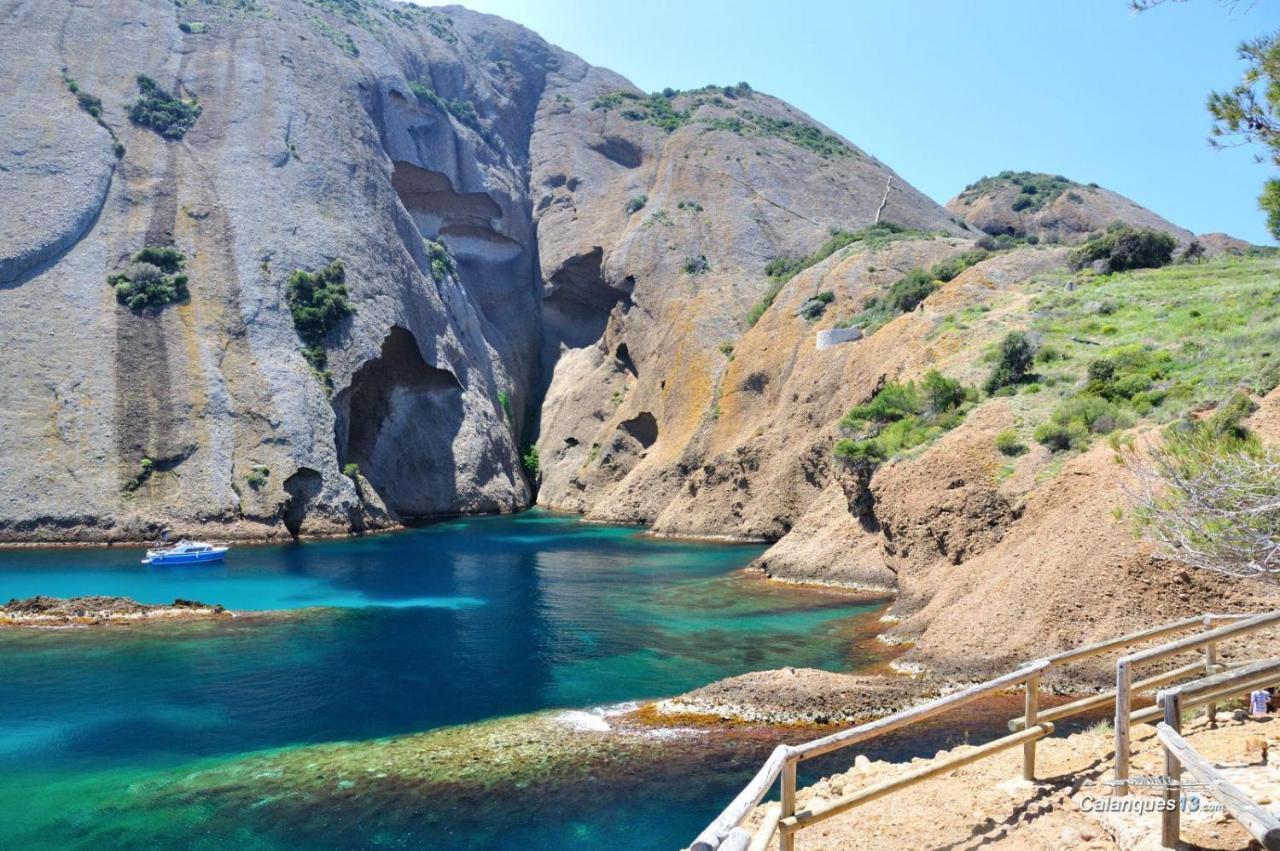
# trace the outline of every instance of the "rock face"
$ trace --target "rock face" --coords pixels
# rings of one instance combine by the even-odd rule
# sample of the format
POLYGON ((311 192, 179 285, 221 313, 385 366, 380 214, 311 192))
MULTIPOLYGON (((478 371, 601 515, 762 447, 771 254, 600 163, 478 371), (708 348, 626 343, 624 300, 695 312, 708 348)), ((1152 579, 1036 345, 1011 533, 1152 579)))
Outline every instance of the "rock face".
MULTIPOLYGON (((772 466, 761 446, 729 447, 708 416, 723 395, 769 399, 781 389, 775 365, 738 375, 718 349, 741 334, 746 312, 768 290, 767 260, 810 252, 834 229, 857 229, 879 218, 925 232, 963 233, 944 211, 875 159, 787 105, 744 85, 648 98, 614 73, 588 65, 514 24, 454 7, 440 10, 375 0, 331 4, 291 0, 74 3, 60 0, 10 9, 3 32, 0 186, 7 200, 0 232, 0 335, 9 349, 0 371, 6 394, 0 430, 0 541, 149 539, 161 528, 250 538, 362 530, 444 513, 518 510, 532 499, 518 456, 535 438, 543 459, 541 502, 619 519, 655 520, 675 501, 689 472, 700 469, 713 488, 736 464, 772 466), (325 375, 308 364, 285 297, 291 274, 320 268, 341 259, 352 313, 324 336, 325 375), (173 245, 185 256, 189 299, 136 312, 117 303, 108 282, 141 248, 173 245), (141 74, 201 109, 183 137, 169 138, 129 120, 141 74)), ((768 536, 783 532, 801 501, 774 516, 665 524, 673 530, 768 536)), ((815 448, 781 462, 783 478, 810 475, 827 454, 815 448)))
POLYGON ((1028 172, 1003 172, 995 177, 986 177, 971 185, 946 204, 946 208, 970 224, 991 235, 1030 236, 1049 242, 1075 243, 1117 221, 1141 228, 1146 228, 1169 232, 1184 246, 1193 238, 1193 234, 1123 196, 1094 184, 1084 185, 1059 175, 1028 172))

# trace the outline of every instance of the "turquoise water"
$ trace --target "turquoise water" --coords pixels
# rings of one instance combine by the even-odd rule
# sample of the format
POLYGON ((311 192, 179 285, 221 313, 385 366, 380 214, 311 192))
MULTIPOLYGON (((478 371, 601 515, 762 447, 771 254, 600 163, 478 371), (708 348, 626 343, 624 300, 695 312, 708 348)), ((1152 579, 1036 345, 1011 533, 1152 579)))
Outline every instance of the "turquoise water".
MULTIPOLYGON (((475 788, 435 786, 350 807, 341 798, 308 805, 306 818, 262 817, 220 785, 159 803, 155 793, 200 768, 236 772, 249 754, 330 742, 357 742, 469 724, 422 740, 423 757, 490 719, 670 695, 732 674, 787 665, 847 670, 874 660, 860 655, 853 640, 870 609, 829 594, 770 586, 738 572, 761 548, 663 541, 626 527, 586 524, 564 516, 532 512, 516 516, 459 520, 412 531, 351 540, 233 549, 225 566, 150 568, 133 549, 7 551, 0 554, 0 596, 109 594, 158 604, 182 596, 246 611, 307 609, 290 616, 71 631, 5 631, 0 636, 0 768, 0 847, 21 847, 39 835, 42 847, 193 847, 193 836, 213 847, 313 848, 406 847, 504 848, 585 846, 608 836, 616 848, 678 847, 721 805, 771 742, 747 739, 710 747, 730 751, 710 760, 705 742, 686 746, 682 790, 663 793, 653 786, 656 769, 639 757, 602 763, 569 817, 542 807, 530 777, 491 781, 517 804, 485 816, 485 830, 450 831, 459 805, 475 788)), ((471 763, 480 788, 487 788, 486 765, 507 766, 500 747, 481 743, 471 763)), ((366 759, 359 747, 343 759, 366 759)))

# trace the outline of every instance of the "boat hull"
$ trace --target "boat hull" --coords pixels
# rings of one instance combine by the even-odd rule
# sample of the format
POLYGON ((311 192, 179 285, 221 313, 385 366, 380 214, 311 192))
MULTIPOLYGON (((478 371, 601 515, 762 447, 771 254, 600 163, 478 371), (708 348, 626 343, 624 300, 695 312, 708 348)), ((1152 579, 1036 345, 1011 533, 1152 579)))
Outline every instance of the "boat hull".
POLYGON ((227 548, 214 548, 213 550, 197 553, 191 553, 169 554, 150 556, 142 560, 142 564, 155 565, 166 565, 207 563, 223 561, 227 552, 227 548))

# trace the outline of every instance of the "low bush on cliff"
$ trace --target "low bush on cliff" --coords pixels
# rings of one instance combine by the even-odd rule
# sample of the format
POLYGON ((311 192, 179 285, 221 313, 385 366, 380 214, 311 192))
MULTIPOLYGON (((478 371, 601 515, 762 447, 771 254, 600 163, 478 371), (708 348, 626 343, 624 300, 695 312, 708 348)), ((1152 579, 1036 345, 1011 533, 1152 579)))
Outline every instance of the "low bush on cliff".
POLYGON ((690 275, 699 275, 704 274, 711 269, 709 262, 705 255, 698 255, 686 257, 682 266, 684 273, 690 275))
POLYGON ((772 117, 743 109, 728 117, 720 116, 703 120, 707 129, 731 132, 746 137, 777 138, 812 152, 826 159, 854 156, 854 150, 836 136, 824 132, 817 127, 808 123, 772 117))
POLYGON ((984 249, 975 249, 961 254, 936 264, 930 269, 930 275, 935 279, 944 283, 952 280, 971 267, 991 256, 991 252, 984 249))
POLYGON ((470 100, 458 98, 445 98, 426 86, 415 81, 408 83, 419 104, 430 105, 451 116, 464 126, 474 131, 490 146, 496 146, 497 139, 492 130, 482 122, 474 105, 470 100))
POLYGON ((345 281, 345 270, 341 260, 335 260, 327 266, 314 272, 297 270, 290 276, 286 291, 286 298, 296 331, 304 344, 303 356, 318 372, 323 372, 327 364, 326 339, 342 320, 356 311, 349 304, 345 281))
POLYGON ((1099 261, 1104 261, 1106 271, 1115 272, 1143 268, 1156 268, 1169 264, 1177 244, 1173 236, 1165 232, 1147 229, 1138 229, 1118 223, 1109 227, 1105 232, 1086 241, 1072 251, 1070 257, 1071 265, 1078 270, 1099 261))
POLYGON ((154 470, 154 462, 149 457, 142 457, 139 462, 138 469, 134 476, 126 481, 123 488, 126 493, 132 493, 138 490, 151 476, 154 470))
POLYGON ((1052 175, 1041 173, 1004 171, 993 177, 985 177, 966 187, 958 196, 962 202, 971 203, 978 198, 998 191, 1006 187, 1016 187, 1018 191, 1012 203, 1012 209, 1016 212, 1028 211, 1035 212, 1050 204, 1066 191, 1081 188, 1078 184, 1061 175, 1052 175))
POLYGON ((877 463, 929 442, 960 423, 971 404, 977 397, 976 391, 931 369, 918 386, 915 382, 889 382, 867 403, 852 408, 839 423, 841 429, 855 435, 838 440, 834 448, 835 456, 849 461, 877 463))
POLYGON ((815 251, 802 257, 778 257, 766 263, 765 272, 771 280, 769 288, 747 316, 747 324, 753 326, 771 305, 787 282, 801 272, 823 261, 840 250, 856 243, 865 248, 878 248, 893 240, 918 237, 925 234, 888 222, 884 222, 854 231, 832 230, 828 239, 815 251))
POLYGON ((167 304, 188 299, 187 276, 182 270, 185 264, 185 258, 181 251, 172 246, 146 247, 133 255, 129 265, 124 272, 108 276, 108 282, 115 290, 117 301, 135 312, 141 312, 149 308, 157 309, 167 304))
POLYGON ((619 90, 601 96, 592 103, 592 109, 605 111, 618 110, 623 118, 630 121, 643 122, 670 132, 688 123, 693 110, 700 106, 700 102, 685 110, 677 110, 673 104, 674 98, 686 93, 673 90, 647 95, 642 95, 629 91, 619 90))
POLYGON ((143 75, 136 78, 141 96, 130 106, 129 117, 134 123, 151 129, 166 139, 179 140, 191 129, 201 112, 201 106, 193 99, 189 101, 176 97, 163 89, 149 77, 143 75))
POLYGON ((432 277, 437 281, 442 281, 447 277, 456 273, 456 265, 446 246, 440 242, 424 238, 423 244, 428 256, 432 277))
POLYGON ((106 123, 103 116, 101 99, 83 90, 75 79, 68 75, 64 69, 63 78, 64 84, 70 93, 74 94, 81 109, 91 116, 99 126, 106 130, 112 139, 114 153, 117 158, 122 158, 126 150, 119 140, 113 128, 106 123))
POLYGON ((882 295, 870 298, 865 302, 863 311, 841 324, 845 326, 857 325, 864 333, 869 334, 886 324, 898 315, 914 310, 931 294, 939 288, 940 284, 929 271, 915 268, 899 279, 882 295))

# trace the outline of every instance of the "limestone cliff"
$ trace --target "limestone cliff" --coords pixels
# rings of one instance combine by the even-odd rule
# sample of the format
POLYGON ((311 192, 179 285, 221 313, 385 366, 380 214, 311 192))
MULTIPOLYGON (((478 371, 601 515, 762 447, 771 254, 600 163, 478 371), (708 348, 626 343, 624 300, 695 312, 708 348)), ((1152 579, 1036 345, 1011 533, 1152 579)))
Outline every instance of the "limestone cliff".
MULTIPOLYGON (((11 0, 3 5, 0 181, 7 203, 0 225, 0 333, 9 353, 0 368, 6 398, 0 425, 0 540, 102 540, 148 538, 162 529, 248 537, 370 529, 441 513, 518 510, 532 499, 519 454, 535 438, 543 456, 542 502, 610 517, 652 520, 677 507, 687 474, 742 440, 739 393, 772 404, 784 384, 730 367, 719 348, 741 336, 746 312, 768 290, 767 260, 812 251, 834 229, 855 229, 879 219, 926 232, 964 233, 948 214, 872 157, 787 105, 743 85, 648 97, 615 74, 587 64, 513 24, 456 7, 429 9, 378 0, 170 0, 30 3, 11 0), (339 259, 351 313, 325 332, 320 360, 298 338, 286 292, 293 273, 320 270, 339 259), (108 279, 126 272, 143 248, 177 248, 189 295, 171 304, 132 310, 118 302, 108 279), (144 78, 199 112, 185 134, 158 130, 136 115, 144 78), (733 441, 714 423, 717 405, 731 411, 733 441)), ((782 511, 754 505, 738 520, 710 516, 663 524, 681 532, 780 535, 817 485, 803 485, 782 511)), ((816 445, 772 464, 784 480, 827 460, 816 445)))

